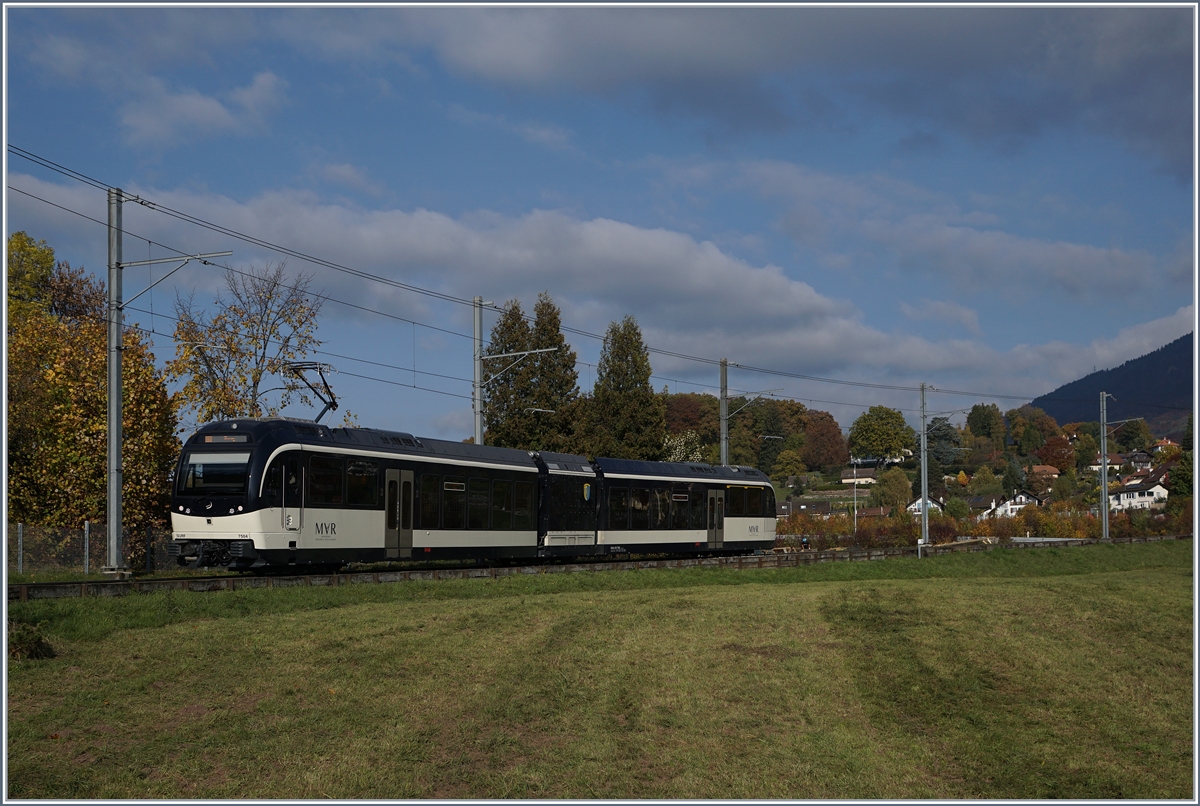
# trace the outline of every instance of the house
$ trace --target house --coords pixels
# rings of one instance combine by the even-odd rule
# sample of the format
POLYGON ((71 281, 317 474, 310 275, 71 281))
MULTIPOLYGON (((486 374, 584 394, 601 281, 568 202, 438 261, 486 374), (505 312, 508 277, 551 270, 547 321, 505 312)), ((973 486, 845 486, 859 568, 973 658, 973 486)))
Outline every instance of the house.
POLYGON ((1178 444, 1168 438, 1157 440, 1151 447, 1151 452, 1155 454, 1172 447, 1177 447, 1178 444))
POLYGON ((787 503, 790 507, 789 514, 803 514, 825 518, 829 517, 831 513, 831 502, 827 500, 817 501, 802 502, 798 499, 788 499, 787 503))
MULTIPOLYGON (((1124 463, 1124 455, 1110 452, 1107 456, 1107 463, 1110 473, 1115 473, 1124 463)), ((1088 468, 1095 472, 1099 473, 1102 468, 1100 455, 1098 452, 1093 462, 1088 468)))
POLYGON ((859 468, 857 470, 853 469, 843 470, 841 476, 842 483, 847 484, 872 484, 877 482, 876 470, 872 468, 867 469, 859 468))
POLYGON ((1029 470, 1029 474, 1042 475, 1048 477, 1051 482, 1059 478, 1060 472, 1058 468, 1050 465, 1033 465, 1029 470))
POLYGON ((978 521, 994 512, 997 505, 1004 498, 995 496, 972 496, 964 499, 970 508, 971 516, 978 521))
POLYGON ((1124 463, 1131 464, 1137 470, 1146 469, 1150 469, 1152 465, 1152 456, 1147 450, 1139 450, 1124 454, 1119 454, 1122 458, 1124 463))
POLYGON ((861 509, 857 511, 857 518, 886 517, 890 515, 893 508, 890 505, 885 507, 874 507, 861 509))
POLYGON ((1169 472, 1175 463, 1171 462, 1158 468, 1145 476, 1138 475, 1123 482, 1119 488, 1109 493, 1109 505, 1111 511, 1129 511, 1139 509, 1160 509, 1165 506, 1169 494, 1166 485, 1169 479, 1169 472))
POLYGON ((1026 506, 1042 506, 1047 498, 1037 496, 1027 490, 1022 489, 1010 498, 1002 499, 992 510, 986 513, 990 516, 996 516, 1011 517, 1019 512, 1026 506))
MULTIPOLYGON (((910 513, 916 515, 921 515, 922 509, 923 498, 919 496, 907 505, 906 510, 910 513)), ((929 498, 930 508, 930 512, 944 512, 944 504, 941 499, 935 500, 929 498)))

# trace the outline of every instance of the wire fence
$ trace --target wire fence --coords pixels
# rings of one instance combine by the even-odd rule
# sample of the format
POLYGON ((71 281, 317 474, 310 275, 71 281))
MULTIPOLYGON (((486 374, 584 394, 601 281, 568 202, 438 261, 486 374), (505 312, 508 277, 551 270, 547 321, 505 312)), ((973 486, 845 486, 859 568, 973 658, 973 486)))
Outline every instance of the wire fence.
MULTIPOLYGON (((79 528, 47 526, 20 523, 7 525, 7 573, 23 575, 50 572, 69 572, 96 573, 109 563, 107 529, 103 522, 86 522, 79 528)), ((171 530, 150 527, 144 530, 123 529, 122 552, 125 567, 134 572, 153 572, 171 568, 175 560, 167 556, 167 545, 171 539, 171 530)))

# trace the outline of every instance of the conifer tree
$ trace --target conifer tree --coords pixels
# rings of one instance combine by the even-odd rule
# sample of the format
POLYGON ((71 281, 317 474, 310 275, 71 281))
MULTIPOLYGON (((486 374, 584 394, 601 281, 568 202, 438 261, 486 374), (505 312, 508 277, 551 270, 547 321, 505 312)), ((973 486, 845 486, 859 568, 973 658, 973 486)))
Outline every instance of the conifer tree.
POLYGON ((487 359, 488 356, 498 356, 531 350, 532 333, 519 301, 515 299, 509 301, 491 332, 488 346, 484 350, 482 382, 483 386, 483 410, 486 429, 484 436, 485 444, 524 449, 530 441, 532 417, 540 416, 538 412, 525 412, 526 408, 553 408, 534 405, 532 392, 535 363, 529 360, 534 356, 487 359))
POLYGON ((579 398, 578 375, 576 368, 576 354, 568 345, 561 329, 561 313, 547 292, 541 292, 534 308, 535 321, 532 329, 530 350, 553 348, 555 352, 541 353, 530 356, 533 381, 528 406, 547 410, 542 412, 531 412, 528 443, 521 446, 528 450, 550 450, 562 452, 577 452, 576 437, 578 426, 575 402, 579 398))
POLYGON ((650 381, 651 369, 648 352, 635 318, 627 315, 622 321, 611 323, 607 331, 599 362, 596 381, 588 418, 588 448, 593 455, 646 460, 661 459, 666 431, 666 405, 664 397, 655 393, 650 381))

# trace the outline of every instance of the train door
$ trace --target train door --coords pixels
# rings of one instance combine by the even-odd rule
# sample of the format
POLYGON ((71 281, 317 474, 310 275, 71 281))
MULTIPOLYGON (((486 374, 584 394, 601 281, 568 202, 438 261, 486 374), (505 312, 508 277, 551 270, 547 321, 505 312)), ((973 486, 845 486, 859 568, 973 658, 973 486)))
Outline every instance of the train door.
POLYGON ((287 531, 296 532, 300 531, 302 526, 304 475, 304 464, 299 456, 288 456, 284 461, 283 504, 281 517, 283 528, 287 531))
POLYGON ((413 533, 413 513, 414 479, 413 472, 409 470, 389 469, 386 472, 385 502, 386 510, 385 539, 386 557, 391 558, 408 558, 412 556, 413 533))
POLYGON ((707 540, 710 548, 723 548, 724 509, 725 505, 725 493, 724 489, 716 490, 708 490, 707 511, 708 529, 707 540))

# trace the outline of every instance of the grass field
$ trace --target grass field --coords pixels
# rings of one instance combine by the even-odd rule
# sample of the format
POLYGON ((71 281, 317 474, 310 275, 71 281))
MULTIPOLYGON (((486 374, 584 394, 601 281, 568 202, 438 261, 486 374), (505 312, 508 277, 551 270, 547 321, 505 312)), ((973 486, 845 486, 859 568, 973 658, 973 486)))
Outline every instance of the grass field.
POLYGON ((509 577, 502 579, 45 601, 10 605, 10 620, 40 624, 58 657, 8 664, 8 796, 22 798, 1072 798, 1193 798, 1193 542, 1188 541, 1010 551, 769 571, 686 570, 509 577))

